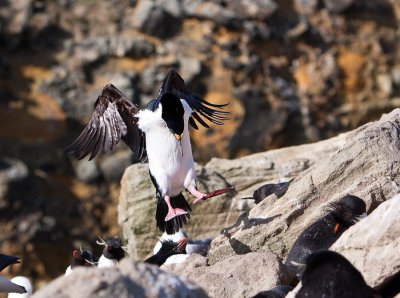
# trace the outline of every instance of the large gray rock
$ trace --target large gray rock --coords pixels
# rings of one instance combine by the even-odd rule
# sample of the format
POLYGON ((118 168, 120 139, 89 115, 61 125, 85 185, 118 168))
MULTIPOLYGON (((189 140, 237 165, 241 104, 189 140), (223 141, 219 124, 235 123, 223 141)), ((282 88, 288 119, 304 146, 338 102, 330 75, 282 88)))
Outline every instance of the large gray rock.
POLYGON ((399 252, 400 242, 400 219, 399 215, 400 205, 400 193, 391 199, 383 203, 368 216, 346 231, 339 240, 334 243, 331 249, 340 253, 348 259, 363 275, 368 285, 375 287, 383 283, 400 270, 400 256, 399 252))
POLYGON ((262 291, 268 290, 278 285, 288 283, 287 275, 280 259, 272 253, 268 252, 254 252, 243 255, 232 256, 211 266, 206 266, 206 258, 196 255, 190 256, 185 263, 168 265, 163 265, 162 269, 172 272, 195 282, 208 292, 206 293, 211 297, 251 297, 262 291))
MULTIPOLYGON (((269 250, 281 256, 285 256, 296 239, 303 230, 322 215, 323 210, 322 206, 347 194, 357 195, 365 200, 369 212, 378 205, 398 192, 400 183, 400 165, 399 161, 400 145, 400 109, 396 109, 376 122, 369 123, 339 138, 333 143, 336 148, 331 148, 330 154, 320 158, 310 167, 298 175, 291 184, 285 195, 278 200, 267 198, 251 210, 248 216, 229 229, 225 229, 225 233, 220 235, 213 240, 208 256, 211 264, 235 254, 243 253, 242 248, 244 243, 247 251, 269 250)), ((247 181, 257 181, 256 177, 232 171, 224 178, 233 185, 242 185, 247 181)), ((308 151, 314 145, 309 145, 302 150, 308 151)), ((250 165, 257 167, 255 159, 250 165)), ((325 149, 330 148, 327 140, 325 149)), ((263 159, 258 159, 259 164, 263 159)))
POLYGON ((117 268, 109 268, 105 269, 93 268, 79 268, 71 274, 66 277, 62 276, 55 280, 45 287, 41 289, 32 296, 36 298, 55 297, 61 298, 76 297, 94 298, 103 297, 118 297, 122 298, 135 297, 193 297, 202 298, 207 296, 201 288, 189 281, 178 277, 170 273, 164 272, 155 266, 134 261, 127 258, 120 262, 117 268))
MULTIPOLYGON (((345 134, 328 140, 313 144, 286 148, 252 155, 234 160, 214 159, 204 166, 196 165, 198 178, 198 185, 201 191, 210 191, 231 185, 235 187, 236 192, 217 197, 193 206, 192 216, 185 230, 191 237, 197 239, 215 237, 225 227, 234 224, 242 213, 249 210, 253 205, 251 201, 241 199, 245 197, 251 197, 254 191, 263 184, 290 179, 305 170, 319 160, 327 156, 342 146, 345 139, 345 134)), ((150 181, 147 164, 136 164, 127 168, 122 179, 118 210, 118 221, 121 227, 123 236, 128 243, 130 255, 136 258, 144 258, 152 249, 157 239, 158 234, 154 218, 156 206, 155 190, 150 181)), ((191 201, 190 195, 185 194, 186 198, 191 201)))

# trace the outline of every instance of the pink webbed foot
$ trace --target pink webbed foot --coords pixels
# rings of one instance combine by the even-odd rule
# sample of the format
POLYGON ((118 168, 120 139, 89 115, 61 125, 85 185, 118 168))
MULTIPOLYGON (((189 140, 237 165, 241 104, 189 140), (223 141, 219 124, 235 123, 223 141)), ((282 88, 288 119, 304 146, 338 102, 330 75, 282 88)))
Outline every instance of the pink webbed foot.
POLYGON ((168 221, 172 219, 177 216, 187 214, 188 212, 180 208, 172 208, 174 209, 169 209, 167 216, 165 217, 165 221, 168 221))
POLYGON ((190 191, 192 195, 196 196, 196 199, 192 202, 195 204, 201 201, 204 201, 210 198, 226 193, 233 189, 233 186, 222 189, 216 190, 212 192, 205 194, 202 193, 197 190, 196 188, 192 187, 188 190, 190 191))
POLYGON ((171 205, 170 201, 170 197, 169 196, 165 196, 164 199, 168 207, 168 213, 166 217, 165 216, 165 221, 168 221, 172 219, 177 216, 187 214, 188 212, 180 208, 173 208, 171 205))

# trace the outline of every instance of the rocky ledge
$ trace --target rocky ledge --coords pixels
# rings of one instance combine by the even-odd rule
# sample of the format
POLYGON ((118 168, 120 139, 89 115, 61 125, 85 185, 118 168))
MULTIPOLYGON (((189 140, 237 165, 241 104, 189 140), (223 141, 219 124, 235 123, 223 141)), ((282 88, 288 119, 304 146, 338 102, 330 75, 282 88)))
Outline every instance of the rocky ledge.
MULTIPOLYGON (((347 194, 358 196, 366 203, 368 216, 346 230, 331 248, 346 257, 363 275, 368 285, 377 289, 400 270, 400 258, 397 252, 400 242, 400 220, 398 214, 400 203, 400 108, 383 115, 379 121, 369 123, 353 131, 322 142, 266 152, 234 160, 214 159, 204 166, 197 166, 200 189, 209 190, 228 185, 235 186, 235 192, 200 204, 194 208, 192 217, 185 229, 192 238, 210 236, 214 238, 207 256, 191 255, 184 264, 164 265, 161 271, 126 259, 119 265, 119 269, 108 271, 80 270, 74 278, 82 284, 82 291, 88 289, 88 297, 101 288, 105 292, 119 291, 123 297, 130 297, 131 277, 124 268, 131 266, 136 270, 150 272, 153 282, 167 280, 173 278, 187 285, 177 294, 173 291, 165 292, 165 296, 182 296, 199 297, 206 294, 211 297, 250 297, 279 285, 289 283, 290 278, 282 261, 301 232, 323 215, 326 206, 347 194), (294 178, 285 194, 279 198, 273 193, 257 204, 248 199, 256 188, 264 184, 287 180, 294 178), (108 280, 121 280, 114 285, 108 280), (192 285, 197 283, 205 292, 192 285)), ((119 221, 132 258, 140 260, 149 254, 157 239, 154 217, 155 200, 154 190, 148 178, 146 165, 133 165, 126 170, 122 180, 119 209, 119 221)), ((68 280, 60 278, 39 293, 61 293, 68 280)), ((151 297, 159 292, 147 292, 148 281, 136 281, 144 291, 143 295, 151 297)), ((51 297, 42 294, 36 297, 51 297)), ((168 282, 166 288, 171 289, 168 282)))

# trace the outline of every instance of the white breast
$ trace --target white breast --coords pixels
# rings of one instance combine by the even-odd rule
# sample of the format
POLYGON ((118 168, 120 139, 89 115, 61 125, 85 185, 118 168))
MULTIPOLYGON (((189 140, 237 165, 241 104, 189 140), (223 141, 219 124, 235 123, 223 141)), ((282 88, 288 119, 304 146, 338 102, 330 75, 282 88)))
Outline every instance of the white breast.
POLYGON ((72 266, 68 266, 68 267, 65 272, 65 276, 66 276, 72 273, 73 271, 71 267, 72 266))
POLYGON ((138 127, 146 134, 146 149, 149 162, 149 169, 156 180, 159 187, 164 193, 162 195, 176 196, 185 188, 186 181, 191 180, 194 172, 194 164, 188 129, 188 121, 190 114, 190 108, 185 102, 181 100, 185 108, 184 123, 185 125, 183 135, 180 143, 170 131, 165 122, 161 117, 162 109, 161 105, 153 112, 149 110, 143 110, 138 113, 138 127), (191 177, 189 180, 188 175, 191 177))
POLYGON ((105 257, 102 255, 99 260, 98 263, 98 268, 105 268, 116 267, 118 263, 118 261, 114 259, 109 259, 105 257))
POLYGON ((169 264, 179 264, 185 262, 186 260, 189 256, 188 254, 180 254, 176 255, 173 255, 168 258, 165 262, 164 264, 168 265, 169 264))

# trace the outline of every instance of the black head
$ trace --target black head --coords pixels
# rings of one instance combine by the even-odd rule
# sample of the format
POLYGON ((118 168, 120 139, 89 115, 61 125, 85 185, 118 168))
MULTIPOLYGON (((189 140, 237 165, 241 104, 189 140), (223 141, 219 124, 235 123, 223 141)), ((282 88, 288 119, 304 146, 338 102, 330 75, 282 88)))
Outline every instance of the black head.
POLYGON ((93 253, 87 250, 83 250, 79 249, 81 250, 74 250, 73 253, 73 258, 71 263, 71 267, 73 268, 76 266, 93 266, 96 262, 97 264, 98 259, 97 257, 93 255, 93 253))
POLYGON ((355 223, 363 214, 366 214, 366 206, 365 202, 361 199, 355 196, 351 195, 346 195, 340 199, 340 200, 329 205, 328 210, 332 211, 333 215, 338 222, 344 226, 349 227, 355 223))
POLYGON ((178 254, 186 254, 186 245, 188 241, 188 239, 187 238, 183 238, 177 242, 172 242, 174 241, 170 240, 161 241, 162 245, 160 249, 157 253, 146 260, 144 261, 151 264, 155 264, 159 266, 161 266, 170 256, 178 254))
POLYGON ((108 238, 105 242, 105 246, 103 250, 103 254, 106 258, 111 259, 115 259, 118 261, 122 259, 124 257, 125 253, 124 249, 122 247, 122 242, 120 238, 116 237, 114 238, 108 238))
POLYGON ((163 94, 160 100, 160 103, 162 107, 162 118, 166 123, 171 132, 179 139, 180 139, 183 133, 184 129, 184 109, 179 97, 172 93, 167 92, 163 94))
POLYGON ((374 297, 374 292, 365 282, 361 274, 346 258, 335 252, 326 250, 313 253, 306 260, 306 268, 301 278, 302 286, 296 297, 333 297, 342 298, 351 297, 355 298, 362 297, 367 298, 374 297))

